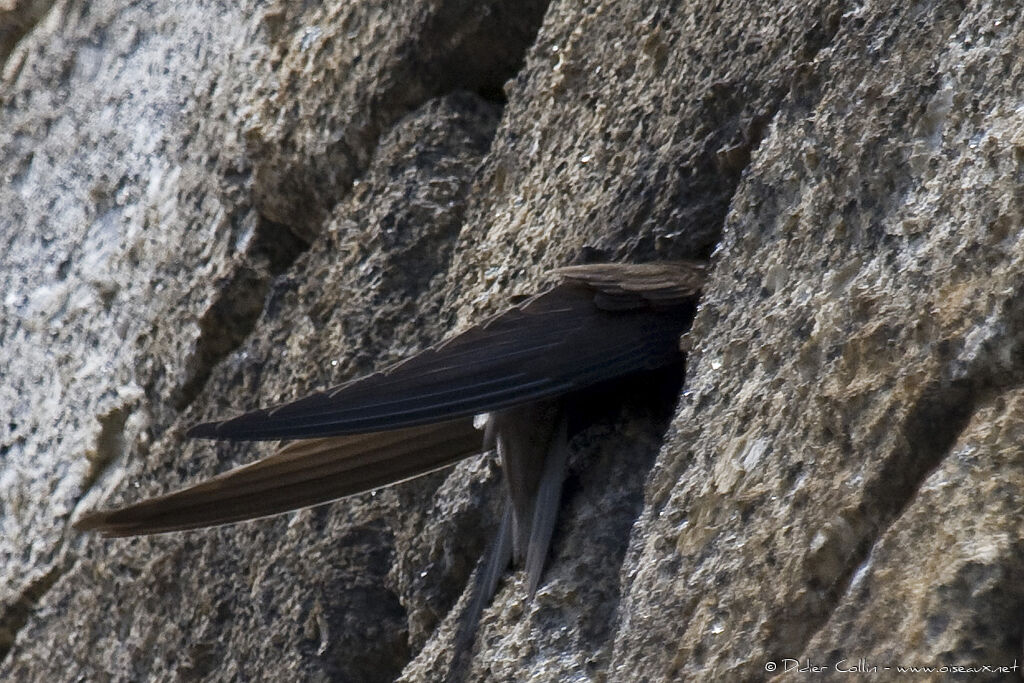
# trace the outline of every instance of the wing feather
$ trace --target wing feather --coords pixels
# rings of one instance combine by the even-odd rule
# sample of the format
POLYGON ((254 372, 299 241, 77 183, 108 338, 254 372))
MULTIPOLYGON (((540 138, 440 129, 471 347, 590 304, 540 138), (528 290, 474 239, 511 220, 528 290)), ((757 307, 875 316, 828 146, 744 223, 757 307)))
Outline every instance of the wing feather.
POLYGON ((189 429, 188 437, 255 440, 310 438, 401 428, 496 410, 578 389, 615 377, 675 362, 679 357, 678 338, 689 322, 688 307, 703 278, 703 268, 693 263, 668 264, 577 266, 556 271, 568 281, 490 320, 385 370, 281 406, 249 412, 231 419, 201 424, 189 429))
POLYGON ((483 433, 474 427, 471 417, 456 420, 384 432, 315 439, 289 444, 270 457, 227 472, 197 485, 117 509, 90 513, 79 519, 74 526, 81 530, 98 530, 109 536, 128 536, 186 530, 252 519, 320 504, 422 475, 481 452, 483 448, 483 433))

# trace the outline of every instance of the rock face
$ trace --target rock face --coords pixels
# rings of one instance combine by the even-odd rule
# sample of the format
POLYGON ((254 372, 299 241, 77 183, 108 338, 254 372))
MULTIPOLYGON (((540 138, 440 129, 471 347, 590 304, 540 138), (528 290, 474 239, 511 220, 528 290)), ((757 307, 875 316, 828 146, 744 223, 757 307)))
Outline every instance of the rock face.
POLYGON ((168 490, 265 454, 268 446, 186 442, 183 429, 196 421, 288 399, 378 368, 503 307, 511 296, 544 287, 547 269, 580 260, 642 261, 711 255, 713 274, 686 345, 691 351, 682 396, 635 386, 600 408, 575 440, 561 517, 541 589, 526 603, 522 573, 509 572, 484 617, 464 676, 468 681, 757 679, 798 666, 894 671, 901 666, 1014 667, 1024 644, 1024 129, 1024 18, 1016 3, 690 3, 405 2, 399 3, 11 3, 0 38, 0 406, 0 678, 7 680, 266 680, 433 681, 445 676, 467 579, 496 522, 497 466, 489 455, 387 490, 283 517, 180 535, 111 542, 69 530, 77 511, 168 490))

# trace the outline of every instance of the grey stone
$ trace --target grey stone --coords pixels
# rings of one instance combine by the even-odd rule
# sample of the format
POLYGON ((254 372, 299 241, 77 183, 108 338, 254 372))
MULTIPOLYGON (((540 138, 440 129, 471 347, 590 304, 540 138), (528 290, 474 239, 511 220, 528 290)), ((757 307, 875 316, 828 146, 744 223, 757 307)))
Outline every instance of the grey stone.
POLYGON ((111 542, 69 530, 76 511, 168 490, 268 453, 268 446, 184 441, 191 423, 294 397, 380 367, 503 308, 511 297, 545 286, 547 269, 582 259, 633 261, 710 255, 714 272, 685 346, 691 350, 682 394, 627 387, 617 399, 595 397, 590 421, 574 441, 562 513, 540 591, 527 603, 522 574, 510 570, 483 619, 465 676, 469 681, 757 679, 792 665, 865 666, 1012 666, 1024 640, 1021 295, 1022 38, 1024 19, 1015 4, 708 3, 422 3, 380 4, 12 3, 0 42, 0 406, 0 676, 7 680, 437 680, 446 673, 467 579, 496 522, 497 466, 487 455, 407 484, 287 516, 187 534, 111 542))

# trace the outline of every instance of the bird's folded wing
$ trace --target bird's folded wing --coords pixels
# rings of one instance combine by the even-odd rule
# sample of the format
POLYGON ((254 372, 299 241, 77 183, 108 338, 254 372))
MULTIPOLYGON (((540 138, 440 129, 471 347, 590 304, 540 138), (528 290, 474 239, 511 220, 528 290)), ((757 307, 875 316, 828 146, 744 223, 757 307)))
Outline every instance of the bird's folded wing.
POLYGON ((678 338, 690 320, 685 307, 699 288, 703 270, 692 264, 660 265, 653 269, 640 266, 581 266, 562 270, 568 281, 467 331, 383 371, 278 407, 253 411, 228 420, 197 425, 188 431, 190 437, 253 440, 310 438, 400 428, 489 411, 579 389, 614 377, 669 364, 679 359, 678 338))
POLYGON ((128 536, 194 529, 261 517, 328 502, 342 497, 395 483, 430 472, 482 451, 483 433, 474 427, 472 418, 466 418, 390 431, 308 440, 290 444, 268 458, 234 469, 195 486, 113 510, 88 513, 74 525, 81 530, 98 530, 109 536, 128 536))

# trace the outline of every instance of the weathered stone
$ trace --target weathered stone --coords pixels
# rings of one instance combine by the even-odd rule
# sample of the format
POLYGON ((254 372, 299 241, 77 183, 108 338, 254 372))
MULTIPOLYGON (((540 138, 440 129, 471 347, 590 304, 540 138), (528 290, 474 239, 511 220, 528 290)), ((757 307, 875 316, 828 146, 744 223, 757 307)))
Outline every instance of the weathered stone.
POLYGON ((1024 27, 1015 5, 984 4, 969 8, 936 5, 862 7, 844 17, 833 44, 801 70, 733 199, 714 273, 696 323, 687 392, 673 431, 649 482, 647 503, 626 566, 628 588, 612 663, 613 674, 643 671, 650 679, 758 677, 785 658, 834 667, 838 659, 890 667, 906 664, 1011 665, 1020 654, 1023 595, 1014 580, 1022 572, 1021 475, 1013 431, 1000 426, 1000 404, 1024 379, 1020 266, 1022 203, 1018 141, 1024 120, 1014 100, 1024 73, 1016 56, 1024 27), (966 551, 951 544, 988 546, 969 604, 920 603, 915 595, 940 593, 964 571, 966 551), (971 469, 959 464, 973 441, 983 464, 971 469), (954 646, 942 622, 959 629, 954 646), (980 500, 1011 518, 979 509, 980 500), (997 595, 1007 603, 991 612, 997 595))
POLYGON ((510 571, 483 620, 465 676, 469 681, 755 679, 788 660, 819 666, 1012 665, 1024 638, 1024 492, 1021 462, 1022 218, 1022 15, 1014 4, 712 3, 427 3, 230 4, 17 3, 0 9, 19 20, 0 81, 0 403, 6 410, 0 429, 0 677, 13 680, 285 679, 430 681, 445 675, 467 580, 496 520, 498 472, 487 456, 422 479, 295 515, 213 530, 130 541, 106 541, 68 531, 75 510, 167 490, 269 452, 266 446, 184 442, 183 428, 198 420, 291 398, 379 367, 503 307, 510 296, 542 287, 547 269, 581 259, 644 260, 713 254, 714 273, 686 346, 692 349, 680 406, 647 382, 595 400, 575 440, 560 522, 540 591, 526 603, 522 575, 510 571))

